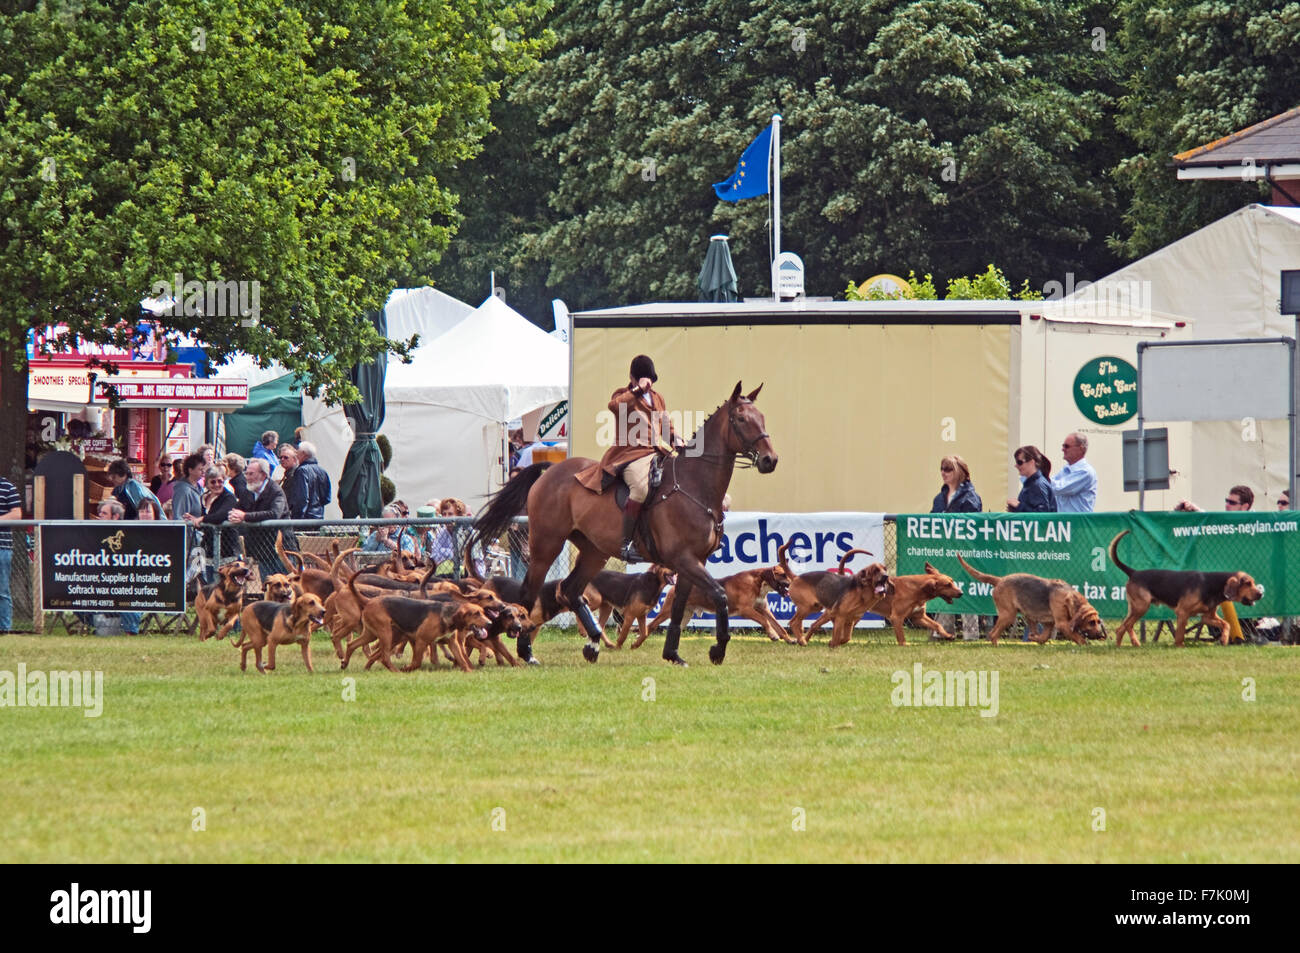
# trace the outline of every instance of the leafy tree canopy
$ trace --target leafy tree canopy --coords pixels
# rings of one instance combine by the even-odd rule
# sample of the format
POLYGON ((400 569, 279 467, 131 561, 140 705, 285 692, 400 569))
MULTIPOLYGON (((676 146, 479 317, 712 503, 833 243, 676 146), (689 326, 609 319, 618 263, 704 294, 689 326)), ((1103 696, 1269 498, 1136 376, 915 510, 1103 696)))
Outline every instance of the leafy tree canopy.
POLYGON ((1123 215, 1123 229, 1112 241, 1114 249, 1127 258, 1145 255, 1247 204, 1267 197, 1266 185, 1254 182, 1178 181, 1170 163, 1170 155, 1204 144, 1300 105, 1300 2, 1278 3, 1271 0, 1234 0, 1230 3, 1201 0, 1126 0, 1118 11, 1124 26, 1118 40, 1125 88, 1118 108, 1117 125, 1135 145, 1117 169, 1117 180, 1132 196, 1123 215))
POLYGON ((441 181, 446 170, 473 157, 489 126, 488 109, 501 77, 528 66, 539 47, 531 35, 550 0, 385 0, 361 4, 291 0, 62 0, 0 17, 0 352, 5 414, 11 425, 25 410, 25 339, 30 328, 63 323, 77 336, 102 342, 122 338, 115 324, 138 316, 140 299, 179 274, 187 281, 257 281, 260 319, 254 326, 238 313, 182 314, 163 318, 170 330, 199 337, 217 362, 236 349, 280 362, 335 398, 352 397, 346 370, 383 344, 362 314, 380 307, 393 284, 417 281, 431 268, 448 242, 457 197, 441 181))
POLYGON ((518 80, 511 98, 532 110, 541 127, 537 145, 550 186, 546 224, 517 239, 516 262, 544 265, 546 285, 576 307, 690 297, 710 232, 729 232, 743 295, 769 294, 768 208, 760 198, 731 205, 717 201, 709 185, 731 175, 738 155, 777 111, 783 115, 782 246, 799 252, 807 264, 809 294, 830 295, 863 270, 896 270, 904 261, 951 276, 981 268, 992 249, 1009 269, 1041 279, 1108 259, 1104 236, 1114 218, 1114 195, 1104 175, 1114 160, 1113 143, 1099 141, 1114 61, 1092 48, 1095 5, 1025 0, 924 0, 862 4, 831 0, 778 0, 763 4, 715 0, 685 5, 667 0, 578 0, 564 4, 552 24, 558 41, 538 70, 518 80))

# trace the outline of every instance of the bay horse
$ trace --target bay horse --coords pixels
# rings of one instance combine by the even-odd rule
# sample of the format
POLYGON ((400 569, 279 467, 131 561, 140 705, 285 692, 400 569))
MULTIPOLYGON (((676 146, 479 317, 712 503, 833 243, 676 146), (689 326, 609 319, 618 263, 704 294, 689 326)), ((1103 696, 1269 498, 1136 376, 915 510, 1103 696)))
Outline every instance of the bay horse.
MULTIPOLYGON (((705 563, 722 537, 722 505, 738 455, 744 457, 762 473, 771 473, 779 462, 761 414, 754 403, 763 385, 743 397, 739 381, 730 397, 708 417, 686 448, 664 460, 662 482, 647 499, 637 536, 641 551, 677 573, 678 583, 662 658, 676 665, 686 665, 678 653, 681 624, 692 588, 701 587, 709 595, 717 617, 715 642, 708 655, 715 665, 723 662, 729 637, 725 589, 709 575, 705 563), (647 529, 653 545, 646 546, 647 529)), ((580 484, 575 475, 597 461, 578 457, 554 464, 535 464, 521 471, 497 493, 475 522, 475 541, 496 539, 526 507, 529 523, 530 562, 523 586, 524 605, 531 605, 566 540, 578 547, 578 560, 560 588, 564 604, 577 618, 588 639, 582 653, 588 662, 598 661, 601 632, 582 597, 586 585, 622 547, 622 517, 612 485, 599 495, 580 484)), ((520 657, 531 660, 531 647, 521 638, 518 645, 520 657)))

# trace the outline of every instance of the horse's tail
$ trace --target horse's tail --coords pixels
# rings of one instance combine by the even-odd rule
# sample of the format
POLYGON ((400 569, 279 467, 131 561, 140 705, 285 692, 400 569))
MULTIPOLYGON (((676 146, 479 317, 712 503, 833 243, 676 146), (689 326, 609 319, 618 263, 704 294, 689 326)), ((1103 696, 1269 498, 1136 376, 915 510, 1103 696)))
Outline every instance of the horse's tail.
POLYGON ((1135 570, 1125 564, 1119 559, 1117 550, 1119 540, 1130 532, 1129 530, 1123 530, 1113 539, 1109 545, 1109 554, 1112 561, 1116 566, 1128 576, 1131 577, 1135 570))
POLYGON ((838 567, 838 571, 842 573, 848 560, 854 555, 859 554, 864 554, 870 556, 874 554, 869 551, 858 547, 845 552, 841 558, 838 567))
POLYGON ((535 463, 524 469, 491 497, 490 501, 474 522, 474 531, 470 543, 496 539, 508 528, 510 521, 524 512, 530 490, 551 463, 535 463))

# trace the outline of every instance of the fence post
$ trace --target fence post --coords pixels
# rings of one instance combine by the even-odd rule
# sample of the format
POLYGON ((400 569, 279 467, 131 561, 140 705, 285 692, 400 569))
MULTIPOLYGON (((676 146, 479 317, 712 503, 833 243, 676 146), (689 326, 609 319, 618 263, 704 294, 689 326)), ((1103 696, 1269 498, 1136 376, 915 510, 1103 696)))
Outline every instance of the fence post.
MULTIPOLYGON (((34 527, 34 550, 35 560, 32 570, 32 612, 33 632, 38 635, 44 634, 43 592, 41 535, 38 527, 34 527)), ((23 556, 26 557, 25 532, 24 534, 23 556)), ((43 484, 44 477, 37 477, 43 484)))
POLYGON ((462 579, 462 558, 460 550, 458 532, 459 525, 454 522, 447 525, 448 534, 451 541, 453 552, 453 578, 457 580, 462 579))

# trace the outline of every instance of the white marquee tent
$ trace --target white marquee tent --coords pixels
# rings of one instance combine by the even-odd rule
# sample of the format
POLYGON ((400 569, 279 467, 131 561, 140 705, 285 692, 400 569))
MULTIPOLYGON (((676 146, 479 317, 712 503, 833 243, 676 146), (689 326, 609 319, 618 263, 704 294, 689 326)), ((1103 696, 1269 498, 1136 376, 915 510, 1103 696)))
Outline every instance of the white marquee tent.
MULTIPOLYGON (((393 444, 393 459, 385 474, 397 485, 398 496, 415 509, 432 498, 459 497, 477 513, 487 494, 499 487, 505 474, 501 464, 509 422, 537 408, 568 398, 568 347, 492 296, 479 307, 444 333, 420 345, 411 364, 390 360, 385 384, 386 416, 382 431, 393 444)), ((304 398, 303 417, 308 439, 317 444, 319 460, 337 482, 352 436, 341 407, 327 407, 321 401, 304 398)))

